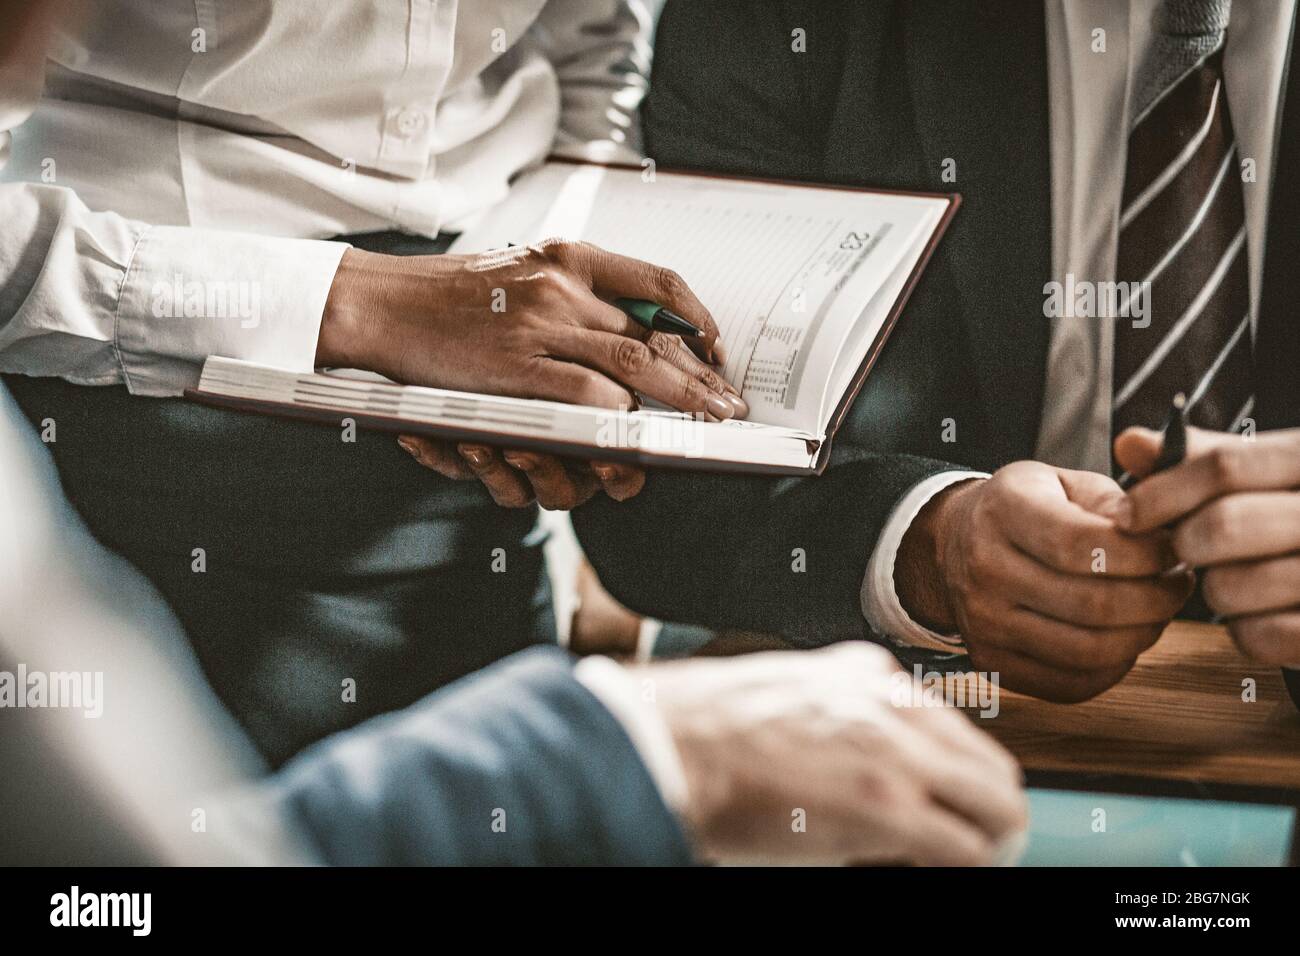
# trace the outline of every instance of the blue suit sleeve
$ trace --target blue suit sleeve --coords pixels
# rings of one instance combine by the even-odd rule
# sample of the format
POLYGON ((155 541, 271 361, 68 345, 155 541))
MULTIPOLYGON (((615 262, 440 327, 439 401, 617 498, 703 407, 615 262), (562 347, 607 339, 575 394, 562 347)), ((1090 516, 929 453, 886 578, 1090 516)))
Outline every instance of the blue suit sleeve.
POLYGON ((294 822, 321 860, 340 865, 497 865, 566 864, 674 865, 692 862, 686 838, 619 722, 572 674, 572 659, 558 648, 537 648, 516 655, 441 690, 400 713, 379 718, 309 748, 261 785, 267 797, 294 822))

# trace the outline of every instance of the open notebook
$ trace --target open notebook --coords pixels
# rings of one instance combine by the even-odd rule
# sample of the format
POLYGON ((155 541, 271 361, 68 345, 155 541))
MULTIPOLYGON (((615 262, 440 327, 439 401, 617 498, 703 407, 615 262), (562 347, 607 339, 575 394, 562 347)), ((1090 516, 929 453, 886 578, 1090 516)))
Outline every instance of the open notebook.
POLYGON ((640 169, 551 161, 517 181, 508 200, 456 242, 451 252, 479 251, 559 236, 585 241, 677 270, 714 315, 729 357, 723 375, 742 393, 752 412, 746 421, 711 422, 656 408, 620 411, 399 385, 356 373, 302 374, 211 356, 192 398, 209 404, 333 422, 349 416, 362 426, 600 458, 688 468, 794 474, 821 471, 826 462, 830 440, 876 359, 909 293, 960 201, 956 195, 919 194, 812 186, 658 171, 652 178, 640 169))

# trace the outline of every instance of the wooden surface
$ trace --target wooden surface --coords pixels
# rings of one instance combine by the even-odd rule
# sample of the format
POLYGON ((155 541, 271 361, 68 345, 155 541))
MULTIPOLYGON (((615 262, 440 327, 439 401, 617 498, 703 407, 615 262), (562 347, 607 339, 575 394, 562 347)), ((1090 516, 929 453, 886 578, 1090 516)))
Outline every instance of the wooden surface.
POLYGON ((975 721, 1003 742, 1030 771, 1110 774, 1300 790, 1300 713, 1289 697, 1278 668, 1249 663, 1237 651, 1223 628, 1211 625, 1176 621, 1122 682, 1093 700, 1080 704, 1053 704, 1001 690, 998 716, 975 721), (1243 701, 1246 679, 1255 681, 1255 702, 1243 701))

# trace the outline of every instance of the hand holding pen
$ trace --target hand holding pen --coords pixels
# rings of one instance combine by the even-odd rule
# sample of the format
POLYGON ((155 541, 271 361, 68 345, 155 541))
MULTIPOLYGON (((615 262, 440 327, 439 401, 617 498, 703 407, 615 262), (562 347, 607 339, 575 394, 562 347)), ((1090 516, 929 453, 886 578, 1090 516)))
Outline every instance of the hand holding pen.
POLYGON ((1300 429, 1237 433, 1213 432, 1185 428, 1185 453, 1171 466, 1160 470, 1179 440, 1172 430, 1164 437, 1147 429, 1129 429, 1115 439, 1118 464, 1144 477, 1131 488, 1115 521, 1123 529, 1137 534, 1169 526, 1172 546, 1179 561, 1200 571, 1203 597, 1211 610, 1221 618, 1245 654, 1258 661, 1284 665, 1300 665, 1300 490, 1300 429))

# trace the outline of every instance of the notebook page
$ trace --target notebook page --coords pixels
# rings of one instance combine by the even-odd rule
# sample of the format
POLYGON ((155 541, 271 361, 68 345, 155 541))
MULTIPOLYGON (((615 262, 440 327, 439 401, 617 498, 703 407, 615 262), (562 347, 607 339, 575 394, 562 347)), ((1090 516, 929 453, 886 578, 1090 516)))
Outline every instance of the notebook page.
POLYGON ((906 252, 894 272, 862 311, 852 331, 842 346, 823 401, 823 418, 832 415, 841 398, 856 376, 862 361, 906 284, 916 263, 923 254, 933 229, 937 226, 944 210, 937 209, 932 219, 920 223, 910 249, 906 252))
POLYGON ((611 250, 679 271, 714 317, 729 355, 723 375, 743 393, 754 421, 800 429, 819 438, 825 398, 843 345, 873 294, 888 282, 924 224, 936 222, 946 200, 783 186, 662 173, 647 182, 641 171, 551 163, 519 179, 505 202, 453 246, 453 252, 477 251, 558 236, 585 240, 611 250))

